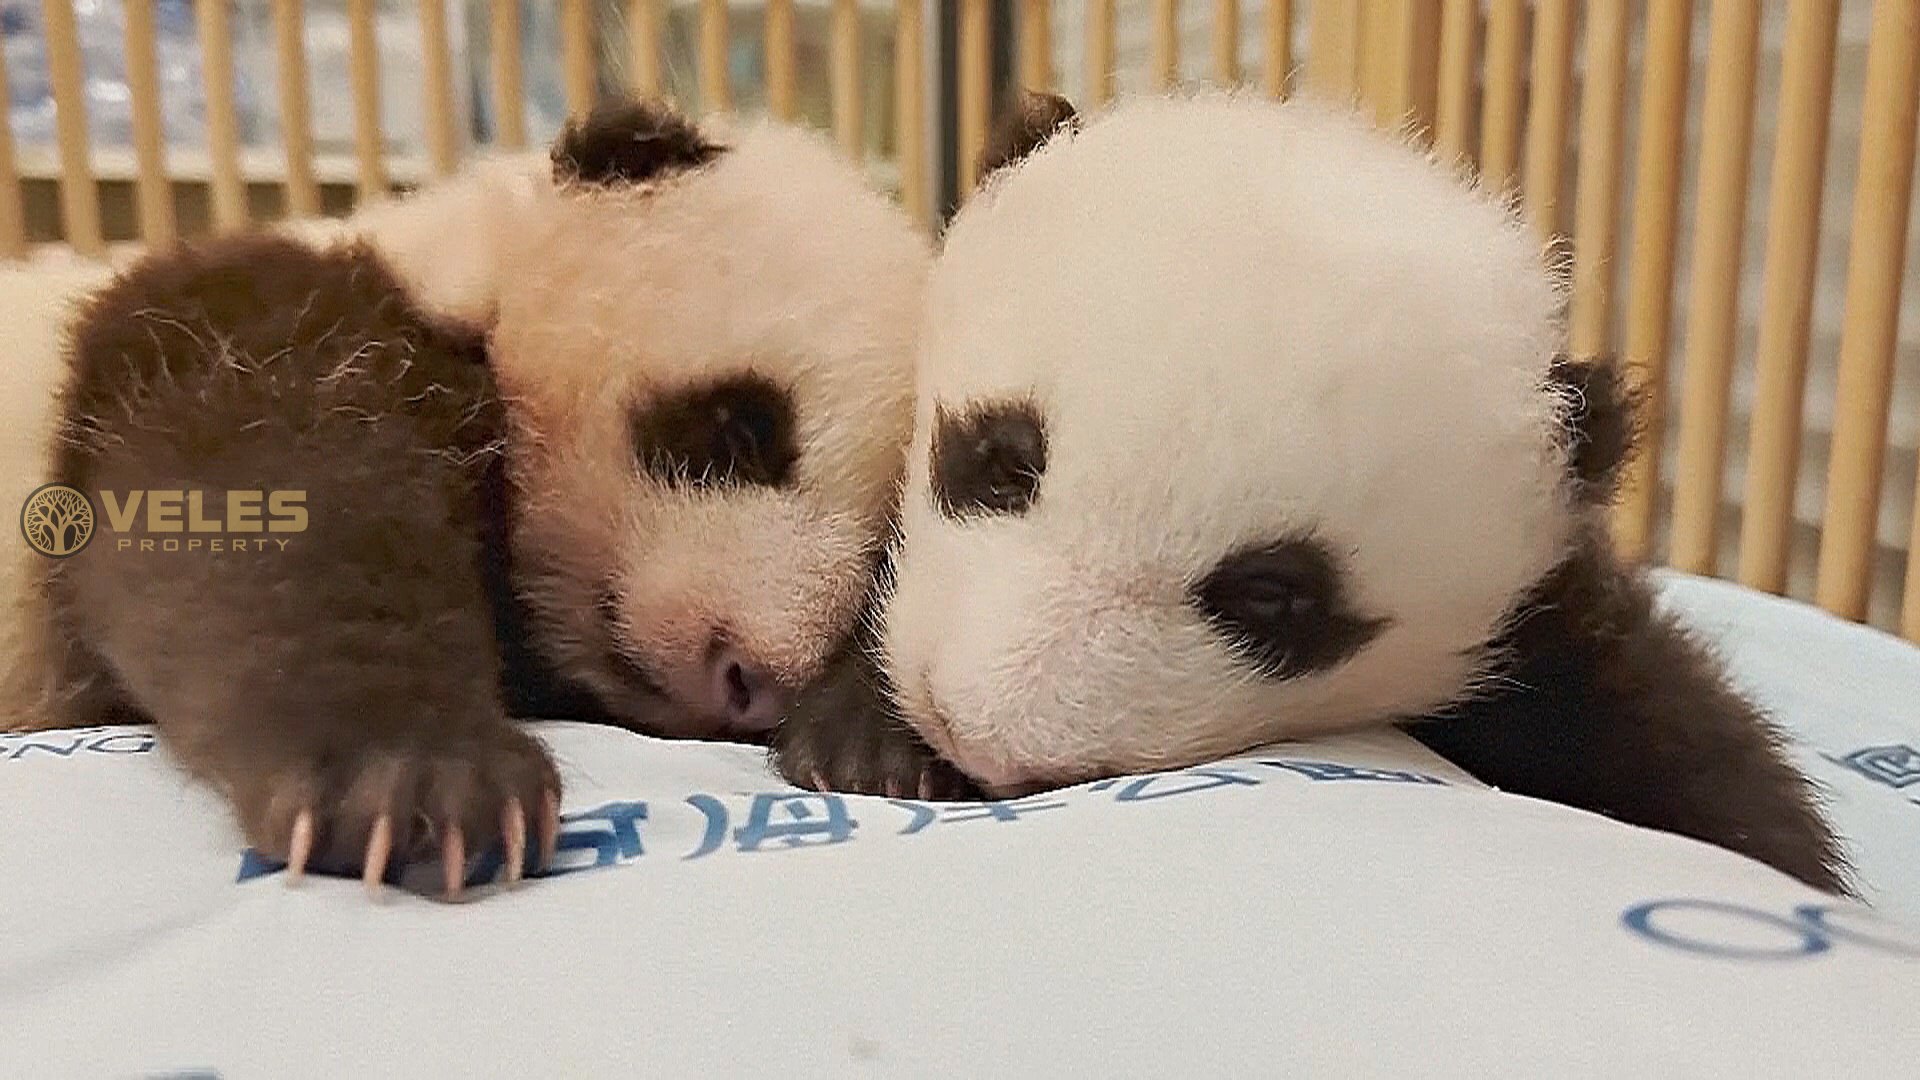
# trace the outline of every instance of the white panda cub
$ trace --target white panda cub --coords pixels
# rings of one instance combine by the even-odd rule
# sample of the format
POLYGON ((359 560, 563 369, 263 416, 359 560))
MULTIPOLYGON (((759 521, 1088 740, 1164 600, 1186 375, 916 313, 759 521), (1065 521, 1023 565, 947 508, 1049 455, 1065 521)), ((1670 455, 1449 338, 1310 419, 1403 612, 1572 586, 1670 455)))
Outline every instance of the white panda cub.
MULTIPOLYGON (((1829 891, 1842 886, 1840 851, 1772 728, 1683 629, 1657 610, 1643 572, 1615 560, 1602 517, 1633 435, 1631 405, 1609 363, 1563 360, 1561 283, 1511 207, 1478 193, 1409 145, 1323 104, 1202 95, 1129 101, 1084 122, 1060 98, 1030 97, 1003 130, 984 188, 955 217, 930 279, 913 448, 879 650, 895 710, 922 742, 880 721, 857 726, 808 701, 777 764, 795 781, 869 788, 929 766, 926 746, 995 795, 1205 761, 1274 741, 1393 721, 1493 786, 1692 836, 1742 852, 1829 891), (834 754, 801 755, 803 740, 834 754)), ((832 706, 852 715, 859 679, 842 673, 832 706)))
POLYGON ((6 727, 151 720, 174 756, 228 798, 250 843, 295 868, 359 869, 373 886, 409 860, 437 855, 455 892, 469 854, 503 840, 516 877, 530 836, 551 849, 561 782, 546 749, 510 716, 598 718, 660 735, 764 738, 797 686, 816 674, 856 619, 894 503, 911 425, 912 344, 929 247, 911 221, 820 136, 772 123, 702 129, 657 105, 614 101, 567 127, 539 171, 508 160, 352 220, 207 240, 149 254, 88 296, 71 325, 47 478, 80 490, 96 516, 87 545, 38 560, 31 590, 15 614, 39 641, 20 656, 6 727), (128 500, 164 499, 158 519, 128 500))

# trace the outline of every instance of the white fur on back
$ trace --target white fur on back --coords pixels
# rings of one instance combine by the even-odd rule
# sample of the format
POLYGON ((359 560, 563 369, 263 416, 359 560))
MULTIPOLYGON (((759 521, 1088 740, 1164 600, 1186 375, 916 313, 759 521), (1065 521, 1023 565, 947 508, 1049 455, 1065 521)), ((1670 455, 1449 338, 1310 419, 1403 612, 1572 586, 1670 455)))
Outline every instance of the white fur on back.
POLYGON ((910 717, 926 729, 935 702, 952 727, 927 733, 983 781, 1002 786, 1188 761, 1288 735, 1335 729, 1433 709, 1461 695, 1514 599, 1558 560, 1570 521, 1556 436, 1561 404, 1542 384, 1560 337, 1558 290, 1540 249, 1504 206, 1473 194, 1418 153, 1343 113, 1309 103, 1211 96, 1126 102, 995 179, 955 220, 932 278, 900 563, 885 627, 890 666, 910 717), (1345 560, 1359 609, 1394 623, 1358 655, 1333 671, 1279 682, 1257 680, 1188 601, 1188 591, 1224 554, 1310 530, 1345 560), (934 402, 951 407, 1026 397, 1046 416, 1049 464, 1028 514, 955 523, 938 515, 929 497, 927 459, 934 402))

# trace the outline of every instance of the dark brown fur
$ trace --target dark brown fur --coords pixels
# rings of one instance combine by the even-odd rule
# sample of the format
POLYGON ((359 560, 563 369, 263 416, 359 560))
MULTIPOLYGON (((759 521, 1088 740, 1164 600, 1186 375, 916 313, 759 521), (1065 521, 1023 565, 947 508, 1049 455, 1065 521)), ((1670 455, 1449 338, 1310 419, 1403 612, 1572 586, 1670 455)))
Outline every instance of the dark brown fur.
POLYGON ((1071 131, 1077 128, 1079 121, 1075 108, 1064 98, 1050 93, 1025 91, 1001 114, 980 161, 978 172, 983 179, 1027 157, 1063 129, 1071 131))
POLYGON ((724 148, 707 140, 693 124, 662 103, 622 99, 599 103, 584 117, 568 121, 551 151, 557 181, 596 186, 634 185, 703 166, 723 152, 724 148))
POLYGON ((930 482, 936 505, 945 516, 955 519, 983 515, 1022 515, 1036 498, 1047 467, 1047 439, 1045 419, 1032 402, 1019 401, 952 412, 939 407, 931 448, 930 482))
POLYGON ((1612 361, 1557 361, 1550 378, 1576 401, 1570 418, 1569 481, 1592 515, 1568 559, 1522 600, 1517 619, 1494 647, 1502 658, 1496 687, 1452 710, 1408 725, 1414 737, 1483 781, 1504 790, 1593 811, 1625 822, 1697 838, 1747 855, 1828 892, 1846 891, 1846 865, 1840 846, 1819 812, 1812 784, 1786 758, 1781 738, 1759 708, 1735 690, 1720 661, 1670 616, 1660 612, 1646 571, 1614 556, 1602 516, 1638 434, 1637 405, 1612 361))
POLYGON ((363 246, 319 252, 287 239, 251 235, 151 255, 88 302, 73 331, 55 478, 84 490, 103 511, 101 491, 201 491, 207 519, 223 520, 229 490, 304 490, 309 525, 304 532, 247 534, 266 550, 139 550, 144 533, 98 535, 82 553, 52 566, 47 585, 60 666, 57 705, 64 723, 150 718, 181 762, 228 797, 249 840, 267 855, 285 857, 295 814, 315 813, 315 865, 356 866, 376 816, 393 814, 395 853, 409 853, 459 825, 473 851, 496 836, 509 797, 533 814, 559 781, 542 746, 507 719, 485 574, 483 483, 500 452, 503 420, 477 333, 437 324, 411 305, 383 262, 363 246))
POLYGON ((782 487, 790 483, 800 452, 795 436, 796 420, 791 394, 762 376, 749 373, 728 376, 714 383, 687 388, 651 401, 633 417, 631 428, 636 456, 641 467, 661 480, 702 488, 747 485, 782 487))

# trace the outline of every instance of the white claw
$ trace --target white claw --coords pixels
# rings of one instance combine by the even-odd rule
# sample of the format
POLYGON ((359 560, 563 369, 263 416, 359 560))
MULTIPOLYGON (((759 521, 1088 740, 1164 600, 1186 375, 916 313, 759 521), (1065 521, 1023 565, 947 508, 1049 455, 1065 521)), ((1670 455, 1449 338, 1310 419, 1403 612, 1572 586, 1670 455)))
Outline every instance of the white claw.
POLYGON ((448 823, 442 845, 443 877, 446 899, 453 900, 460 898, 463 884, 465 864, 465 848, 463 832, 457 823, 448 823))
POLYGON ((363 873, 363 883, 370 897, 378 899, 382 896, 383 880, 392 851, 392 823, 390 815, 382 814, 376 820, 370 834, 365 854, 363 873))
POLYGON ((287 885, 297 885, 302 879, 312 851, 314 825, 311 810, 303 809, 296 817, 292 827, 289 848, 287 885))
POLYGON ((522 880, 526 850, 526 826, 523 807, 517 797, 510 797, 502 812, 502 831, 506 857, 505 880, 508 885, 516 884, 522 880))
POLYGON ((551 866, 557 852, 557 844, 559 829, 559 802, 557 794, 549 790, 542 793, 542 815, 540 827, 540 868, 545 869, 551 866))

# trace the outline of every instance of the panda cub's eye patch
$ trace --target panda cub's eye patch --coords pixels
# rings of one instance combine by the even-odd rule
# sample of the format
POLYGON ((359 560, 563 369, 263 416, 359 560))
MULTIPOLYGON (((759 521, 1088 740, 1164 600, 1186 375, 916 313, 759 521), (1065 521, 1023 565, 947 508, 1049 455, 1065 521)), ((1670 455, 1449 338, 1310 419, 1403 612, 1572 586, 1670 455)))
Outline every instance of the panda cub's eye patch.
POLYGON ((795 440, 793 404, 789 393, 759 375, 743 374, 652 399, 635 412, 630 422, 636 461, 646 473, 669 484, 683 484, 702 489, 735 485, 784 486, 790 481, 799 453, 795 440))
POLYGON ((1032 402, 1020 401, 976 407, 955 414, 942 406, 937 409, 931 448, 930 473, 932 492, 938 510, 955 521, 969 516, 1022 514, 1032 505, 1047 466, 1047 440, 1043 419, 1032 402))
POLYGON ((1351 610, 1346 598, 1344 572, 1325 546, 1310 538, 1298 537, 1232 553, 1219 561, 1191 590, 1191 602, 1267 679, 1282 680, 1331 669, 1356 654, 1392 622, 1388 619, 1367 617, 1351 610))

